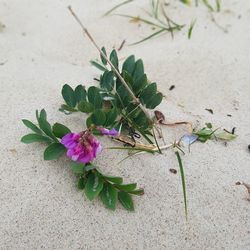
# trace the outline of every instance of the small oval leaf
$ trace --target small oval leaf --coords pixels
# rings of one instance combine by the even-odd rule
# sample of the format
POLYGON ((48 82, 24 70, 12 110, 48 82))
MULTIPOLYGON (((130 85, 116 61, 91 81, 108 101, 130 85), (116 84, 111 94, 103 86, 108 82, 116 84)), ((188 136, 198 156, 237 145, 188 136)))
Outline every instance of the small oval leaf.
POLYGON ((75 94, 76 102, 79 103, 81 101, 86 101, 86 97, 87 93, 84 87, 85 86, 79 85, 75 88, 75 94))
POLYGON ((85 113, 90 113, 94 111, 94 107, 93 104, 90 103, 86 101, 81 101, 78 105, 78 110, 85 113))
POLYGON ((97 197, 101 191, 103 187, 103 180, 99 175, 92 173, 90 173, 88 177, 88 179, 85 188, 85 193, 88 199, 91 201, 97 197))
POLYGON ((26 127, 30 128, 31 130, 38 134, 42 134, 42 132, 35 124, 28 120, 24 119, 22 121, 26 127))
POLYGON ((117 191, 112 185, 108 183, 104 183, 103 189, 102 190, 100 194, 100 197, 105 206, 109 209, 114 210, 115 210, 118 197, 117 195, 117 191))
POLYGON ((62 89, 62 95, 67 105, 73 108, 76 106, 76 102, 75 93, 74 91, 69 85, 65 84, 62 89))
POLYGON ((65 126, 64 125, 59 123, 55 123, 53 126, 52 130, 54 135, 59 138, 61 138, 65 135, 71 132, 70 129, 65 126))
POLYGON ((118 193, 118 198, 120 202, 125 209, 129 211, 134 211, 134 206, 133 201, 131 195, 125 192, 121 192, 123 191, 119 192, 118 193))
POLYGON ((98 126, 101 126, 105 124, 106 120, 106 116, 104 112, 102 110, 98 109, 99 110, 95 110, 91 116, 91 119, 94 124, 98 126))
POLYGON ((37 134, 29 134, 27 135, 26 135, 21 138, 21 142, 28 144, 30 143, 37 142, 51 142, 51 139, 49 137, 37 134))
POLYGON ((57 159, 61 156, 66 153, 66 149, 62 144, 58 143, 53 143, 51 144, 45 149, 44 154, 44 160, 53 160, 57 159))

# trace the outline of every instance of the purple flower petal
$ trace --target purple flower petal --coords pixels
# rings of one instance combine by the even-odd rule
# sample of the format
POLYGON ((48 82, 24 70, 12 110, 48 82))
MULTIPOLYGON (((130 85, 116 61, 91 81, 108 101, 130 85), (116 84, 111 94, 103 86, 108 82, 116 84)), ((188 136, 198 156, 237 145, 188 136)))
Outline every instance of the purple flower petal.
POLYGON ((78 143, 79 138, 80 138, 79 134, 73 133, 68 133, 70 134, 66 134, 63 138, 62 136, 61 143, 62 144, 67 148, 70 149, 70 148, 74 148, 78 143))
POLYGON ((91 162, 92 161, 96 158, 97 154, 101 152, 102 148, 99 141, 91 134, 87 131, 84 132, 78 133, 71 133, 67 134, 62 138, 61 143, 68 149, 67 152, 67 156, 73 160, 73 161, 77 161, 85 163, 91 162))
POLYGON ((102 134, 103 135, 118 136, 119 136, 119 132, 114 128, 111 129, 111 130, 104 128, 98 128, 98 129, 102 134))

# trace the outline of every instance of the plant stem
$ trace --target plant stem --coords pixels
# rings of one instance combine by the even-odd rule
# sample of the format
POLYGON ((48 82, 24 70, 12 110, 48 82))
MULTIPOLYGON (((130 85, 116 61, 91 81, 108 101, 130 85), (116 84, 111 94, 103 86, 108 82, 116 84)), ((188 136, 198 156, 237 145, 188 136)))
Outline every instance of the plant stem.
POLYGON ((187 199, 186 190, 185 177, 184 170, 182 162, 180 155, 178 151, 175 152, 177 158, 180 170, 181 176, 182 185, 183 191, 184 202, 185 208, 185 212, 186 218, 187 220, 187 213, 188 215, 187 206, 187 199))
POLYGON ((81 27, 84 33, 85 33, 92 43, 103 57, 105 58, 110 66, 122 83, 129 93, 133 99, 134 103, 139 105, 142 110, 150 120, 152 120, 151 119, 147 111, 140 102, 139 100, 134 94, 124 79, 116 68, 105 54, 100 48, 97 44, 92 36, 88 31, 87 29, 82 23, 78 17, 72 9, 71 6, 68 6, 68 8, 70 12, 77 22, 81 27))

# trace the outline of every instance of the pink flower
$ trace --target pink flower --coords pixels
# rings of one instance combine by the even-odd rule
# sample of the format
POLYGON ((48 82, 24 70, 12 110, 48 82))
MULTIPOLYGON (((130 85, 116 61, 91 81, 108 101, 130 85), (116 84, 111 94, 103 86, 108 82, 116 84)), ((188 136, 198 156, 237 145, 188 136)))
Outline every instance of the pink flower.
POLYGON ((105 128, 100 127, 98 128, 97 128, 101 133, 103 135, 118 136, 119 136, 119 132, 114 128, 113 128, 110 130, 109 130, 105 128))
POLYGON ((71 158, 74 161, 76 161, 84 163, 88 163, 92 161, 96 158, 97 154, 101 152, 102 148, 99 141, 87 130, 80 133, 71 133, 67 134, 62 138, 61 143, 62 144, 68 149, 67 152, 67 156, 71 158))

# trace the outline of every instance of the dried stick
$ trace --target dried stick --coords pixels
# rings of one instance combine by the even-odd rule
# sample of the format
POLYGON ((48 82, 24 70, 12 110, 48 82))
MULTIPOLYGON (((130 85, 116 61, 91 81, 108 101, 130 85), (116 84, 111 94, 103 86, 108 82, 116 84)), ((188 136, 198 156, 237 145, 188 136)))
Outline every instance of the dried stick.
POLYGON ((78 17, 72 9, 71 6, 68 6, 68 8, 70 12, 77 22, 81 27, 83 31, 83 33, 87 35, 87 36, 102 56, 104 58, 105 58, 112 69, 120 80, 121 82, 127 90, 133 99, 134 103, 139 105, 139 106, 148 118, 151 120, 151 119, 147 111, 140 102, 139 100, 134 94, 124 79, 116 68, 105 54, 97 44, 94 39, 88 31, 87 29, 82 23, 78 17))

